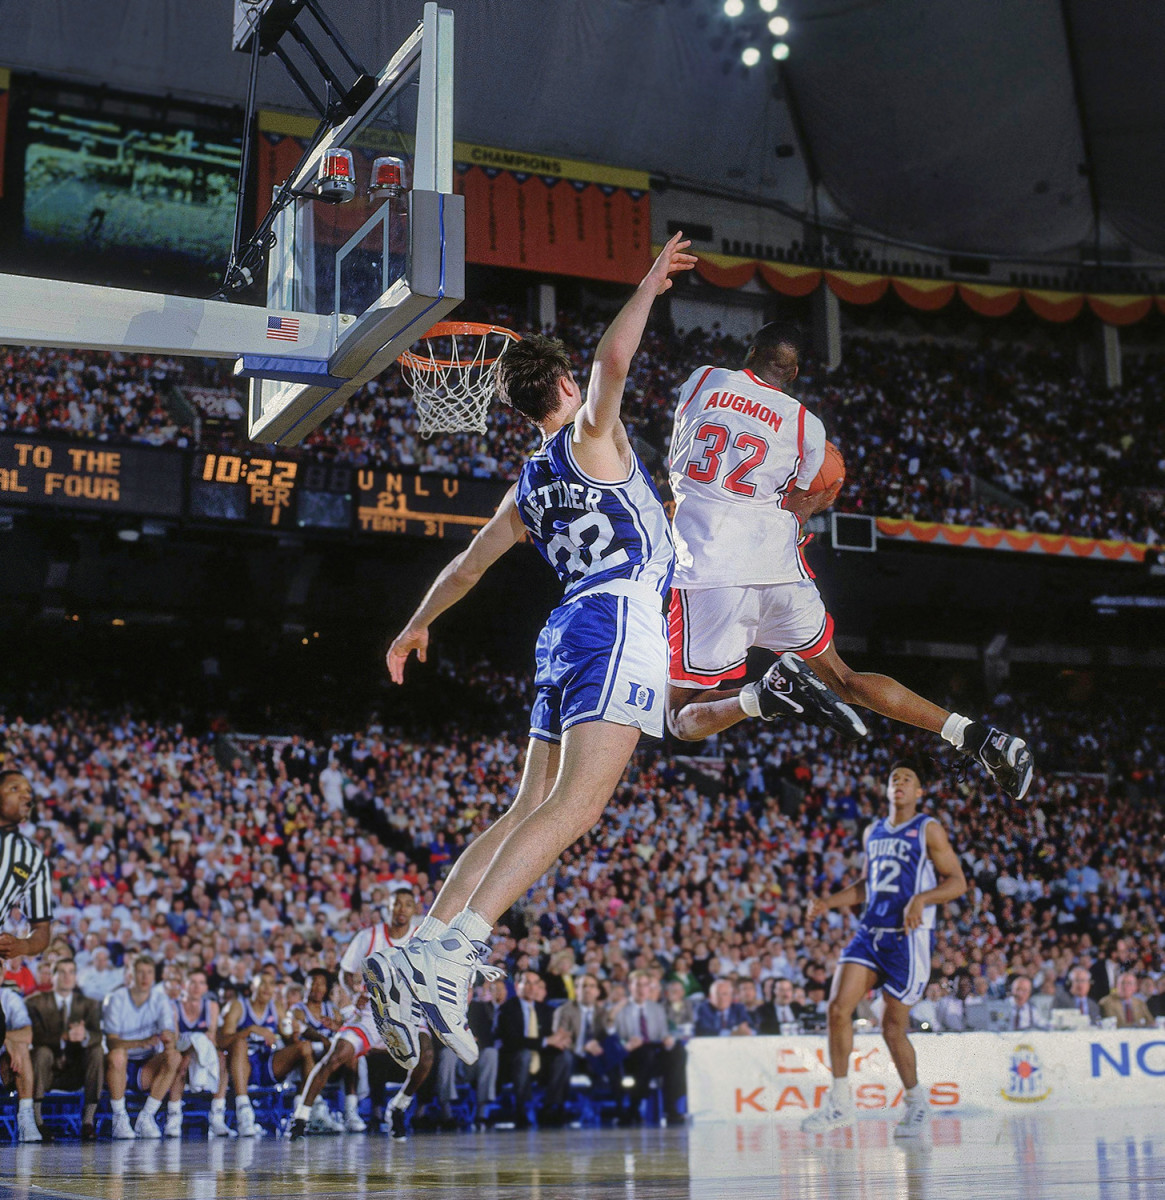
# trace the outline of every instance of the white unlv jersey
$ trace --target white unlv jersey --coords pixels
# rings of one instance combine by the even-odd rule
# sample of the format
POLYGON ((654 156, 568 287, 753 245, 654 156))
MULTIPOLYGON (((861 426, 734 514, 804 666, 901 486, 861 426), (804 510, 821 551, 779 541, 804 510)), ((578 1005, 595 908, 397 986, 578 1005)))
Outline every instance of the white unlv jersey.
POLYGON ((823 423, 799 402, 747 370, 700 367, 682 386, 678 399, 670 455, 670 482, 676 505, 673 527, 677 563, 673 583, 678 588, 707 588, 785 583, 811 578, 797 549, 799 526, 795 516, 781 505, 794 486, 807 489, 824 462, 825 434, 823 423))

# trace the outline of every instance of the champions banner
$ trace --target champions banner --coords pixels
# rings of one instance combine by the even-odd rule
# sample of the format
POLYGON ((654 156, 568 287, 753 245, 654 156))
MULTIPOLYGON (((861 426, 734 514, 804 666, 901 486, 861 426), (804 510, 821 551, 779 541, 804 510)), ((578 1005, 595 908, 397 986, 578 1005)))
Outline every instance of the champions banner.
MULTIPOLYGON (((911 1038, 917 1057, 919 1078, 927 1087, 931 1112, 969 1116, 988 1112, 1020 1114, 1037 1109, 1096 1109, 1160 1103, 1165 1093, 1165 1030, 1131 1030, 921 1034, 911 1038)), ((823 1104, 831 1085, 827 1039, 822 1036, 694 1038, 687 1043, 688 1106, 694 1123, 733 1122, 796 1123, 823 1104)), ((878 1035, 856 1035, 849 1075, 858 1113, 896 1115, 904 1103, 901 1083, 884 1042, 878 1035)))
POLYGON ((638 283, 651 264, 649 177, 645 173, 458 142, 455 147, 456 175, 455 189, 466 196, 466 256, 468 262, 615 282, 638 283))
MULTIPOLYGON (((455 143, 455 190, 466 197, 466 260, 471 263, 637 284, 652 264, 649 180, 648 173, 464 143, 455 143)), ((257 216, 261 219, 268 209, 274 188, 288 177, 297 164, 316 126, 311 119, 263 110, 259 117, 260 136, 257 149, 257 216)), ((317 213, 315 236, 317 242, 340 245, 369 217, 367 197, 358 195, 351 203, 331 207, 326 215, 317 213)), ((356 178, 367 179, 371 156, 357 151, 356 178)))

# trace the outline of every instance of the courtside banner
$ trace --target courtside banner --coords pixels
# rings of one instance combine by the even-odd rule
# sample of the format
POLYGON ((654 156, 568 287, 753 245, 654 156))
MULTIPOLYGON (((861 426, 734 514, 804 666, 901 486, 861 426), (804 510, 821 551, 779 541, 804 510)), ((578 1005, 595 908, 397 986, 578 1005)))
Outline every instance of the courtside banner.
MULTIPOLYGON (((913 1036, 920 1080, 926 1086, 932 1111, 971 1115, 990 1112, 1020 1112, 1046 1108, 1111 1108, 1165 1102, 1165 1030, 1134 1030, 1051 1032, 1027 1030, 1021 1032, 924 1034, 913 1036)), ((826 1038, 818 1036, 748 1038, 693 1038, 688 1044, 688 1104, 693 1122, 797 1122, 823 1104, 831 1083, 826 1038)), ((857 1035, 849 1075, 859 1115, 900 1109, 903 1102, 901 1082, 880 1036, 857 1035)))

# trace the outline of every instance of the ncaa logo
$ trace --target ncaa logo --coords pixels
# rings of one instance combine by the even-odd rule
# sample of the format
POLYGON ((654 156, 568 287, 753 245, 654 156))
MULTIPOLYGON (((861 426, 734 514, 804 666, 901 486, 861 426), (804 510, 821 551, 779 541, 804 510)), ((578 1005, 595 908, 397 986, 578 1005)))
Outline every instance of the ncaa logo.
POLYGON ((631 682, 629 686, 629 694, 626 702, 635 707, 650 711, 654 703, 655 690, 635 682, 631 682))
POLYGON ((1019 1044, 1013 1049, 1010 1059, 1006 1083, 999 1093, 1008 1100, 1021 1103, 1028 1103, 1042 1101, 1051 1093, 1051 1087, 1045 1084, 1042 1064, 1034 1048, 1028 1044, 1019 1044))

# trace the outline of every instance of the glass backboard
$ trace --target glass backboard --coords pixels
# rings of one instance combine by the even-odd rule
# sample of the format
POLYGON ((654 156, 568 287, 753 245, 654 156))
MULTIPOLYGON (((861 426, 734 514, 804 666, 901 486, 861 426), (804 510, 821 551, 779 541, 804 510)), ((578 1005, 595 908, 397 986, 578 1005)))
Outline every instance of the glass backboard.
POLYGON ((334 351, 327 363, 306 363, 295 354, 298 323, 293 316, 272 320, 270 355, 241 359, 239 374, 251 376, 250 431, 253 440, 289 444, 300 440, 351 394, 448 313, 464 297, 464 227, 462 198, 453 195, 453 14, 426 3, 422 22, 380 73, 375 91, 357 114, 329 132, 291 182, 295 197, 278 215, 268 265, 268 308, 289 314, 315 314, 335 321, 334 351), (326 189, 353 194, 345 203, 329 203, 319 197, 321 182, 326 189))

